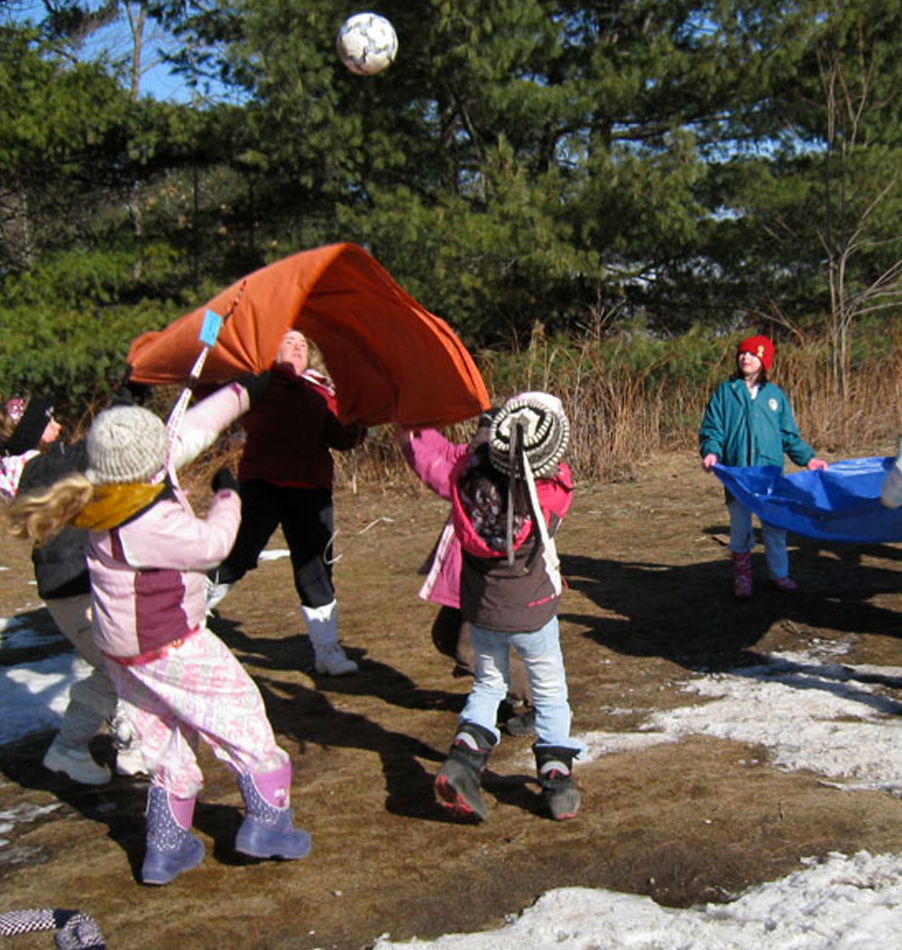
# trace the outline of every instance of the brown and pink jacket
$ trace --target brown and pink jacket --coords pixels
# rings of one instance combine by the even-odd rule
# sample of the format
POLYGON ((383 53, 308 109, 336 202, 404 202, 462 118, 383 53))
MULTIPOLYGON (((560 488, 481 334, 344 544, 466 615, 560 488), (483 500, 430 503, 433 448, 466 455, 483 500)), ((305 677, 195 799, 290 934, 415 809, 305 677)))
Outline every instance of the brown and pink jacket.
MULTIPOLYGON (((476 530, 457 489, 458 481, 470 460, 471 448, 452 444, 433 429, 410 437, 405 453, 406 461, 427 486, 452 502, 451 520, 461 551, 458 600, 465 620, 481 628, 510 633, 540 630, 556 613, 562 582, 557 566, 556 551, 543 548, 533 558, 533 547, 538 533, 528 518, 514 539, 514 564, 509 565, 504 551, 490 545, 476 530)), ((538 500, 547 525, 553 548, 554 535, 569 509, 572 499, 572 482, 570 468, 561 463, 554 477, 536 480, 538 500)), ((454 581, 446 575, 445 582, 454 581)))

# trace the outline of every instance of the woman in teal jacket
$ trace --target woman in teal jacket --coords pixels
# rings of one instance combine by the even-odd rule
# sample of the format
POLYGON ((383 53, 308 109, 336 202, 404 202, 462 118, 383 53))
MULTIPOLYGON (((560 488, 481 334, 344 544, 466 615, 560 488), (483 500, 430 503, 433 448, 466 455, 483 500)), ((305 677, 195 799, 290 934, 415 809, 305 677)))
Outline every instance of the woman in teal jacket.
MULTIPOLYGON (((773 363, 774 345, 766 336, 754 336, 741 341, 737 351, 737 371, 730 379, 719 386, 709 400, 699 431, 699 447, 704 470, 710 472, 717 463, 735 467, 762 466, 768 465, 782 468, 785 454, 796 464, 813 470, 827 468, 827 462, 817 458, 811 446, 801 438, 788 399, 780 388, 767 380, 767 372, 773 363)), ((727 492, 727 505, 730 517, 730 540, 734 569, 734 590, 736 598, 749 598, 752 593, 751 551, 754 544, 751 512, 727 492)), ((763 523, 762 529, 768 573, 774 586, 783 591, 794 591, 798 585, 790 578, 785 531, 763 523)))

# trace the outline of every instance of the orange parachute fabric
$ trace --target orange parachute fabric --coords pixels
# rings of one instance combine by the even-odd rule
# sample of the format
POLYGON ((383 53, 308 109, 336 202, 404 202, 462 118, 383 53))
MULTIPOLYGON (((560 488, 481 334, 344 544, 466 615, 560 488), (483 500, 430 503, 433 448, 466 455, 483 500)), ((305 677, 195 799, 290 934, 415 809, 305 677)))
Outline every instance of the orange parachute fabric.
POLYGON ((208 308, 223 317, 232 310, 208 356, 200 380, 203 386, 222 383, 249 372, 257 373, 269 368, 284 333, 293 328, 302 331, 319 348, 337 392, 339 416, 343 424, 378 425, 394 421, 408 428, 438 427, 476 416, 490 405, 485 385, 468 351, 444 320, 430 313, 400 288, 378 262, 356 244, 340 243, 301 252, 258 270, 219 293, 205 305, 175 321, 162 331, 147 332, 132 342, 128 357, 134 382, 150 384, 185 383, 202 346, 198 336, 208 308))

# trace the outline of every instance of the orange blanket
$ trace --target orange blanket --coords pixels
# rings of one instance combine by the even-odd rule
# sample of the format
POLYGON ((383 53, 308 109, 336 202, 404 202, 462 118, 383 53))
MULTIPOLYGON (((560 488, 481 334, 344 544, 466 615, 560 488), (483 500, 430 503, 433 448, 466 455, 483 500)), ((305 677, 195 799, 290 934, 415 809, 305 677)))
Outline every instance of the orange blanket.
POLYGON ((222 316, 234 308, 208 357, 201 378, 201 385, 221 383, 243 374, 268 369, 284 333, 292 327, 306 334, 322 353, 328 373, 336 386, 339 416, 343 424, 379 425, 393 421, 410 428, 443 426, 475 416, 490 405, 482 378, 469 353, 445 321, 429 312, 404 292, 376 260, 355 244, 341 243, 301 252, 256 271, 221 292, 202 307, 182 317, 163 330, 144 334, 133 341, 128 356, 134 382, 153 384, 185 382, 202 345, 197 337, 207 308, 222 316))

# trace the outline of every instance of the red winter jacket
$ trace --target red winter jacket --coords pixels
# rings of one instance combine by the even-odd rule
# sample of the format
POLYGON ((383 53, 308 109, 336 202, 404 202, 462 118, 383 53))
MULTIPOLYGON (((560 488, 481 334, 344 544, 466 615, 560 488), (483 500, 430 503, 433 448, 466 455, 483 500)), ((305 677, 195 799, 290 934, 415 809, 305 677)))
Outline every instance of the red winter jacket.
POLYGON ((356 426, 343 427, 336 416, 337 406, 331 387, 311 376, 299 377, 274 369, 269 383, 259 399, 240 422, 248 435, 237 475, 240 480, 261 479, 277 485, 332 490, 334 468, 329 449, 347 450, 361 443, 366 431, 356 426))

